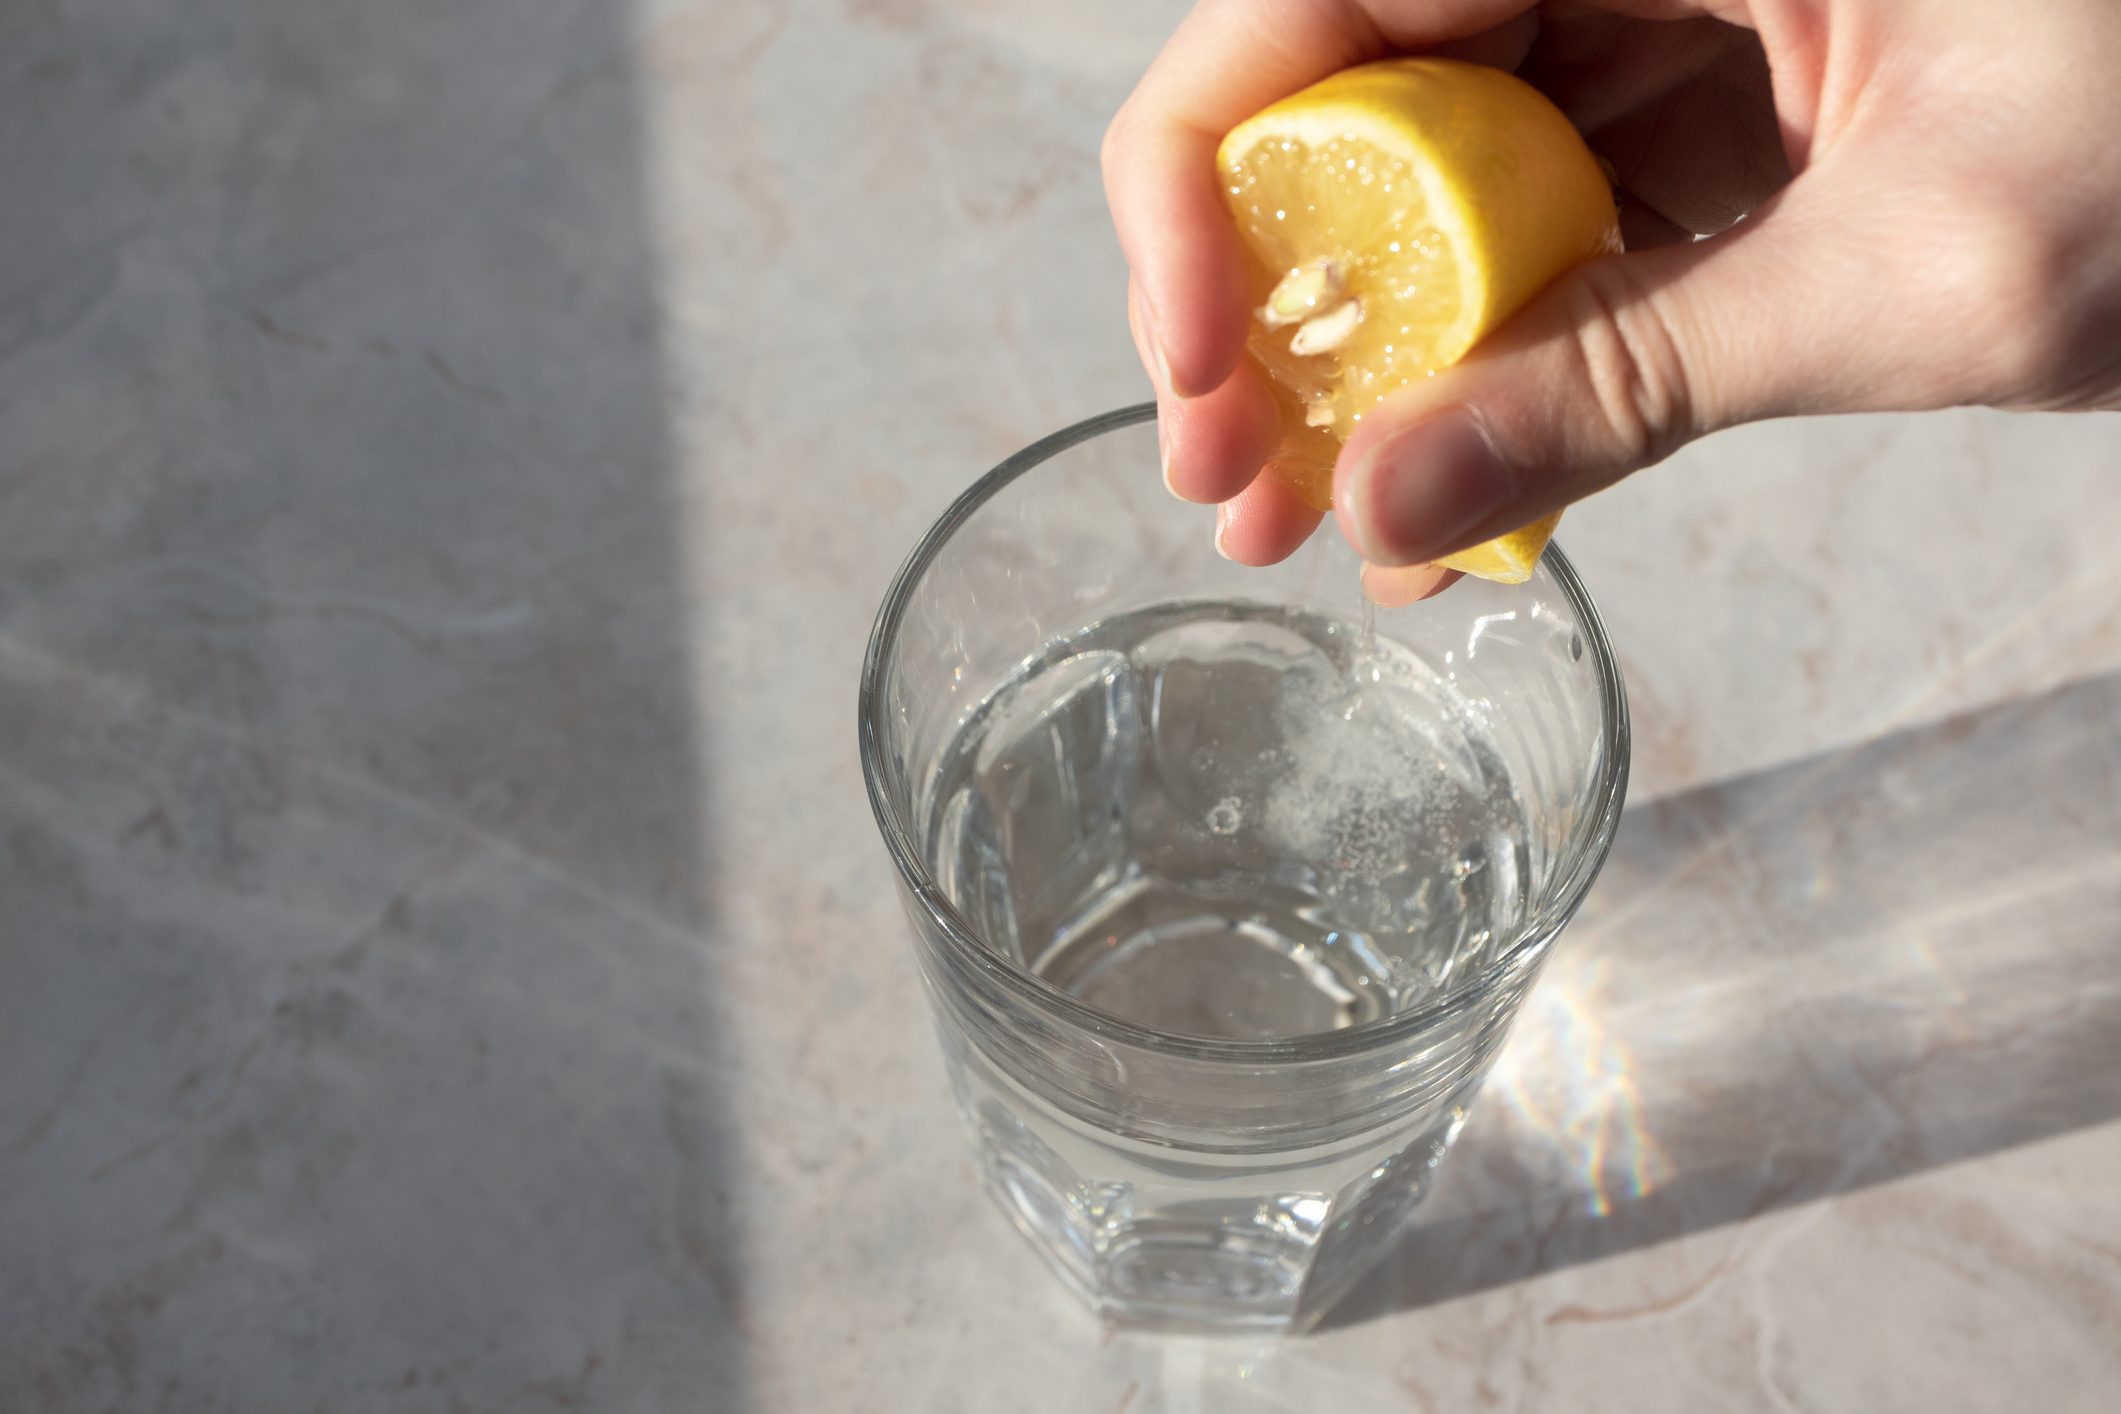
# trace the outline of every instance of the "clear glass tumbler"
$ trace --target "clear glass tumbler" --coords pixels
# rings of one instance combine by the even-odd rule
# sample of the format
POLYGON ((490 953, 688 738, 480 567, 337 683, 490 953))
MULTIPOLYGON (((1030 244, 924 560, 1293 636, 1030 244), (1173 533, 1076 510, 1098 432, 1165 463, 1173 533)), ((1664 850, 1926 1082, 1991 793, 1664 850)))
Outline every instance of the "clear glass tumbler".
POLYGON ((1237 567, 1207 550, 1200 514, 1161 489, 1151 407, 1132 408, 1080 423, 1013 456, 963 494, 914 551, 887 593, 862 672, 859 737, 868 790, 903 891, 948 1068, 989 1192, 1064 1281, 1108 1322, 1164 1328, 1278 1331, 1306 1326, 1391 1247, 1428 1185, 1549 948, 1602 865, 1623 803, 1629 741, 1621 676, 1589 599, 1557 549, 1521 587, 1468 581, 1432 601, 1373 614, 1361 607, 1353 555, 1330 533, 1272 570, 1237 567))

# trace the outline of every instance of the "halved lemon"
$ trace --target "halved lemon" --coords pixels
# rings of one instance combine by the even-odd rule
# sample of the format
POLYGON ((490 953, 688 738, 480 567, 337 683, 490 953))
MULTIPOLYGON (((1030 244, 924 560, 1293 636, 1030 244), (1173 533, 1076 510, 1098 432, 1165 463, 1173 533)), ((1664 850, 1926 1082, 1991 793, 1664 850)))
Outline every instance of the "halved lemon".
MULTIPOLYGON (((1270 468, 1319 510, 1330 506, 1331 469, 1342 440, 1385 396, 1451 365, 1555 277, 1584 260, 1621 248, 1613 196, 1601 166, 1564 115, 1533 87, 1501 70, 1452 60, 1413 58, 1372 63, 1334 75, 1259 112, 1226 135, 1217 158, 1224 198, 1251 259, 1251 298, 1257 310, 1247 350, 1266 373, 1281 407, 1283 436, 1270 468)), ((1528 578, 1558 519, 1558 514, 1440 562, 1484 578, 1515 583, 1528 578)))

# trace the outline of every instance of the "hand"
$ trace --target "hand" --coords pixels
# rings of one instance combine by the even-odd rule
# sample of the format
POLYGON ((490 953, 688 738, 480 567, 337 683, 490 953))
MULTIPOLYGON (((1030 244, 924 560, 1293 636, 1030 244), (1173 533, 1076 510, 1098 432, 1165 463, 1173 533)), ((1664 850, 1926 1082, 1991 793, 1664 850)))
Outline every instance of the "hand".
POLYGON ((1295 550, 1321 518, 1259 468, 1277 436, 1273 411, 1242 351, 1246 325, 1237 241, 1214 188, 1213 152, 1222 133, 1263 106, 1337 70, 1399 52, 1440 52, 1511 68, 1546 91, 1617 171, 1627 252, 1566 274, 1454 368, 1385 402, 1346 443, 1333 476, 1336 517, 1366 561, 1372 597, 1403 601, 1449 583, 1426 562, 1505 532, 1659 461, 1690 440, 1736 423, 1798 413, 1923 409, 1957 405, 2081 409, 2121 407, 2121 85, 2121 5, 2102 0, 1997 5, 1993 0, 1610 0, 1602 4, 1484 0, 1203 0, 1185 19, 1114 120, 1103 147, 1106 190, 1130 268, 1130 322, 1157 391, 1167 484, 1181 498, 1218 505, 1217 548, 1242 563, 1270 564, 1295 550))

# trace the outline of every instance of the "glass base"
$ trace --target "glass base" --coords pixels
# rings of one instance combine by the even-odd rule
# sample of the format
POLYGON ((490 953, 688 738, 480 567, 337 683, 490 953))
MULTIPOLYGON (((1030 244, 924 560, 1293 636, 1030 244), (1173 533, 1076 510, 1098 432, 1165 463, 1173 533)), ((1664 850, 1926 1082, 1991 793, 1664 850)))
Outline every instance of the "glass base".
POLYGON ((1407 1229, 1440 1161, 1462 1126, 1474 1086, 1469 1084, 1440 1108, 1333 1150, 1243 1156, 1184 1154, 1087 1134, 1013 1086, 995 1083, 976 1063, 957 1076, 987 1193, 1068 1288, 1101 1320, 1116 1327, 1202 1334, 1287 1334, 1308 1328, 1392 1248, 1407 1229))

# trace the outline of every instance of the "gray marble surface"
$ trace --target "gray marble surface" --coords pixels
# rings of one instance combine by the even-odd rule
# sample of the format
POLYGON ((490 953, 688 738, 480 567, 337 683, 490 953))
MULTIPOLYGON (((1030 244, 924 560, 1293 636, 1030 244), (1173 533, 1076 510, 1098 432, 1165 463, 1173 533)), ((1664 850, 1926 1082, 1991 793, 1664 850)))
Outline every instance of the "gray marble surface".
POLYGON ((895 562, 957 486, 1035 434, 1140 395, 1094 163, 1102 124, 1177 12, 1126 0, 326 2, 20 0, 0 14, 0 1409, 13 1410, 1687 1410, 2108 1409, 2121 1376, 2121 599, 2113 418, 1977 414, 1786 423, 1717 438, 1572 514, 1564 533, 1625 655, 1638 727, 1634 799, 1612 864, 1541 987, 1420 1231, 1317 1337, 1278 1346, 1105 1335, 1068 1303, 973 1190, 854 761, 853 679, 872 608, 895 562))

